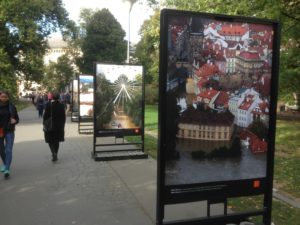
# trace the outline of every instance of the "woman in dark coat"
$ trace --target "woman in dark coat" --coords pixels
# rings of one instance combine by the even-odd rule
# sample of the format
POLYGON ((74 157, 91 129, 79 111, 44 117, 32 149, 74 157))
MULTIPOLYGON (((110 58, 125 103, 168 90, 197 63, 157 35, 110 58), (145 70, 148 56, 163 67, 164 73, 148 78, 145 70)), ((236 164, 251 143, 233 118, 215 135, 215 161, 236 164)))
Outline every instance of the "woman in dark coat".
POLYGON ((3 162, 3 167, 0 168, 0 171, 4 173, 4 177, 7 178, 10 176, 10 166, 12 161, 12 157, 13 147, 15 135, 15 125, 19 122, 19 118, 16 107, 9 100, 9 96, 8 92, 4 91, 3 90, 0 94, 0 155, 3 162))
POLYGON ((48 143, 52 154, 52 161, 57 161, 57 156, 59 148, 59 142, 63 142, 64 140, 64 130, 66 118, 65 113, 65 109, 63 104, 59 102, 59 94, 57 93, 52 93, 52 100, 47 103, 45 109, 43 117, 43 122, 47 119, 52 116, 53 126, 53 130, 48 132, 44 131, 45 142, 48 143))

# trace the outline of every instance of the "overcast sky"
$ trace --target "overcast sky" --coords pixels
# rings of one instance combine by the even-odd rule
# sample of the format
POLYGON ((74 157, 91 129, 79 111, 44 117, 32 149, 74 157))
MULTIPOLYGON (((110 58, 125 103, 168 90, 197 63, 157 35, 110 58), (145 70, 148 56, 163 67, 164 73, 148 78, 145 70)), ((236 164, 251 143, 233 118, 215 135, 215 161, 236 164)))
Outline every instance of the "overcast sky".
MULTIPOLYGON (((97 9, 108 8, 110 12, 111 12, 121 25, 126 33, 125 39, 127 40, 128 36, 129 7, 128 3, 124 2, 121 0, 62 0, 63 3, 66 9, 69 13, 69 18, 77 22, 79 17, 81 7, 82 8, 88 8, 97 9)), ((140 0, 134 4, 130 16, 130 42, 137 43, 140 39, 138 32, 140 28, 144 21, 149 18, 152 12, 150 8, 146 6, 145 0, 140 0)))

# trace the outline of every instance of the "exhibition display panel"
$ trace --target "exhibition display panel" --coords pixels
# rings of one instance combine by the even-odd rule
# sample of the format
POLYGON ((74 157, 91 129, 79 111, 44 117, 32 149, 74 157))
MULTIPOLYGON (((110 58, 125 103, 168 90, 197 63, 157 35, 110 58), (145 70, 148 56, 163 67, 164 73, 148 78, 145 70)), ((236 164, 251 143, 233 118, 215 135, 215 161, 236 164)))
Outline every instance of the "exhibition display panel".
POLYGON ((157 218, 157 224, 212 224, 225 225, 231 223, 239 224, 252 216, 261 216, 263 225, 271 225, 272 184, 273 178, 275 130, 278 78, 279 50, 279 24, 275 21, 262 19, 164 9, 161 13, 160 49, 159 128, 157 218), (224 215, 216 217, 208 215, 192 221, 164 221, 165 206, 206 200, 208 205, 221 202, 224 206, 224 215), (229 214, 227 208, 228 199, 247 196, 263 196, 263 203, 260 209, 254 209, 250 208, 245 212, 229 214))

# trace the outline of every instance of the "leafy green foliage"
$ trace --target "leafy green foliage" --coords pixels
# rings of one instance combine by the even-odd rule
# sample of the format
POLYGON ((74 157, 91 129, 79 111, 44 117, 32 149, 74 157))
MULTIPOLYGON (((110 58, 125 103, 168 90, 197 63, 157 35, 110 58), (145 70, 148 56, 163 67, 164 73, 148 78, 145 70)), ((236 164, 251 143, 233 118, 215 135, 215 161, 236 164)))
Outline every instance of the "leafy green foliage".
POLYGON ((140 30, 141 36, 141 41, 137 44, 136 48, 136 52, 134 56, 138 58, 139 62, 144 65, 145 71, 145 82, 149 84, 150 83, 158 84, 159 61, 159 38, 160 40, 159 21, 160 17, 159 15, 159 11, 156 11, 151 17, 150 19, 145 21, 140 30))
POLYGON ((59 57, 56 63, 54 62, 50 62, 46 67, 45 74, 44 78, 42 82, 43 86, 49 91, 56 90, 62 90, 70 83, 73 78, 75 74, 75 71, 72 65, 73 63, 72 59, 71 58, 68 54, 66 54, 60 57, 59 57))
POLYGON ((5 52, 7 61, 0 61, 0 68, 7 67, 11 67, 16 75, 24 75, 26 80, 41 81, 41 75, 43 72, 43 56, 47 47, 45 39, 53 32, 57 31, 58 28, 63 32, 67 32, 67 26, 71 27, 66 10, 63 8, 61 0, 38 0, 40 1, 32 0, 25 1, 21 0, 2 0, 0 3, 0 49, 5 52))
POLYGON ((17 87, 18 80, 22 79, 26 83, 30 83, 33 81, 40 83, 42 81, 44 72, 44 66, 43 57, 48 46, 46 40, 49 35, 59 29, 65 35, 70 34, 70 32, 74 26, 74 23, 68 20, 68 15, 62 4, 62 0, 38 0, 40 1, 32 0, 25 1, 21 0, 1 0, 0 3, 0 89, 8 89, 13 99, 17 99, 18 94, 17 87))
POLYGON ((12 99, 17 99, 17 79, 14 73, 13 67, 12 66, 9 61, 9 58, 6 52, 1 48, 0 49, 0 90, 9 90, 12 99))
POLYGON ((95 93, 96 91, 96 101, 100 103, 101 104, 95 104, 95 110, 97 113, 97 118, 96 116, 97 124, 97 129, 101 129, 105 128, 104 125, 110 122, 113 114, 114 109, 112 96, 114 96, 114 91, 109 80, 107 80, 104 74, 98 74, 96 79, 97 83, 95 93))
POLYGON ((79 67, 81 72, 90 74, 94 72, 93 62, 112 63, 121 63, 125 61, 126 55, 126 42, 124 41, 125 33, 120 24, 109 11, 108 9, 103 9, 95 12, 91 10, 86 10, 83 19, 85 20, 82 24, 82 38, 79 42, 83 55, 78 59, 77 64, 79 67), (91 15, 88 13, 94 13, 91 15))

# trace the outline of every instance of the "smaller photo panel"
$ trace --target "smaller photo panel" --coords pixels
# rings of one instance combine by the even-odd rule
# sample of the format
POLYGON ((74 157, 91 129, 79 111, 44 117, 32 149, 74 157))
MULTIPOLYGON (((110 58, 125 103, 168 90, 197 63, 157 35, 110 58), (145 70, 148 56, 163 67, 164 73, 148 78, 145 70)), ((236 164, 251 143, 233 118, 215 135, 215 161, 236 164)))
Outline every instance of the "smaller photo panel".
POLYGON ((143 66, 126 65, 96 64, 96 83, 95 94, 96 102, 95 106, 96 124, 96 129, 98 134, 119 130, 120 132, 124 132, 124 135, 139 134, 143 123, 143 66))
POLYGON ((78 80, 76 79, 77 80, 73 80, 72 83, 72 112, 78 112, 78 105, 79 101, 78 96, 79 98, 78 94, 79 96, 78 89, 78 80))
POLYGON ((92 75, 79 75, 79 102, 80 110, 79 110, 81 118, 82 117, 93 117, 93 113, 94 95, 94 76, 92 75))

